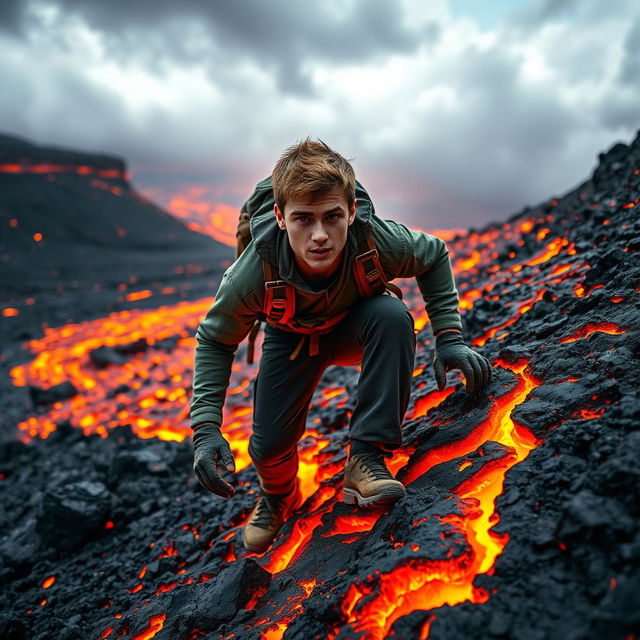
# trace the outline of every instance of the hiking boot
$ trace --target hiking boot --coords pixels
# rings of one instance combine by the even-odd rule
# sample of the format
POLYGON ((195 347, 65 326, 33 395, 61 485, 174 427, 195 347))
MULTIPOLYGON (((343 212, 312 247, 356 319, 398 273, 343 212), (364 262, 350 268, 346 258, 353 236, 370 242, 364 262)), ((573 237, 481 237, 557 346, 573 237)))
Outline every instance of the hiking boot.
POLYGON ((250 551, 260 553, 267 550, 272 543, 283 524, 292 512, 296 510, 302 503, 302 498, 297 480, 294 489, 289 495, 260 494, 256 505, 243 529, 242 537, 245 548, 250 551))
POLYGON ((387 505, 395 502, 406 495, 406 491, 404 485, 393 477, 387 468, 381 454, 369 453, 359 453, 351 456, 345 466, 343 492, 343 501, 348 504, 358 504, 358 506, 379 505, 387 505))

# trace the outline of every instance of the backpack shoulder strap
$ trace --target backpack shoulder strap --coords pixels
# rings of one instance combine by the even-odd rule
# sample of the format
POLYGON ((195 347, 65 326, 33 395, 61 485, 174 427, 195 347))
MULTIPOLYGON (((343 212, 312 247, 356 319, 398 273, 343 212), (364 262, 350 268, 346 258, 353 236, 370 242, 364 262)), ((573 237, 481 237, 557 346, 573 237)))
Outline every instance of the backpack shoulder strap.
POLYGON ((295 313, 295 292, 293 286, 278 278, 277 269, 269 262, 262 260, 263 271, 265 283, 265 296, 263 308, 263 314, 272 320, 281 324, 287 324, 293 317, 295 313))
POLYGON ((372 296, 382 294, 387 289, 400 299, 402 299, 402 291, 398 286, 388 281, 381 265, 377 249, 371 233, 367 231, 366 236, 366 250, 358 255, 355 259, 353 264, 354 272, 360 295, 367 298, 372 296))
MULTIPOLYGON (((269 261, 262 260, 262 265, 265 284, 265 295, 263 307, 263 313, 265 317, 282 324, 288 323, 295 313, 295 293, 293 286, 279 279, 277 270, 269 261)), ((252 364, 254 360, 255 341, 262 323, 262 318, 257 318, 249 335, 247 351, 247 363, 252 364)))

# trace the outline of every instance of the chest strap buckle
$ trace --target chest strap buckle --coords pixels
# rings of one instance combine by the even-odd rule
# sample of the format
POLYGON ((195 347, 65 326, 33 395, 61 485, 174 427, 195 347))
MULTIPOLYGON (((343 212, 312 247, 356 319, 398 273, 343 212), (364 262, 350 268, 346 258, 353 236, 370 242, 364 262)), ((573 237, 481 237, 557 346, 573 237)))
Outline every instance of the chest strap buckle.
POLYGON ((266 316, 281 324, 285 324, 289 322, 295 313, 295 292, 292 286, 282 280, 265 281, 265 289, 264 312, 266 316))

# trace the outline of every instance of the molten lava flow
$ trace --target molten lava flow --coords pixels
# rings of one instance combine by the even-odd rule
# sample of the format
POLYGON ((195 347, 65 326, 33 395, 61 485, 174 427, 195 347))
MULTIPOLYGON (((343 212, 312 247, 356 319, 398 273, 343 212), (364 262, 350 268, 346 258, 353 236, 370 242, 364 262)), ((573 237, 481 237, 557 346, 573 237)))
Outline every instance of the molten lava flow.
POLYGON ((473 347, 482 346, 491 338, 504 328, 514 323, 523 315, 533 307, 535 303, 542 299, 545 292, 542 290, 538 290, 536 295, 521 303, 519 305, 515 315, 496 327, 491 328, 481 336, 472 340, 473 347))
POLYGON ((260 636, 260 640, 281 640, 289 624, 304 611, 302 604, 303 601, 310 596, 317 583, 317 579, 313 578, 309 580, 301 581, 297 584, 303 588, 303 593, 299 595, 290 597, 289 601, 288 612, 282 619, 277 622, 275 626, 271 626, 260 636))
POLYGON ((333 521, 331 529, 321 534, 324 537, 330 537, 336 535, 349 534, 357 532, 369 532, 383 513, 380 511, 368 513, 357 513, 337 516, 333 521))
POLYGON ((47 414, 30 417, 18 425, 27 440, 35 436, 45 437, 56 428, 56 423, 67 421, 82 428, 85 434, 96 433, 106 436, 107 430, 122 425, 130 425, 138 436, 180 441, 192 433, 187 421, 187 395, 191 386, 195 329, 211 304, 210 298, 147 311, 121 311, 101 319, 55 328, 46 328, 44 337, 29 342, 28 347, 37 355, 30 364, 14 367, 10 373, 16 386, 30 385, 46 389, 70 381, 79 393, 67 400, 54 403, 47 414), (121 364, 111 364, 105 368, 97 368, 92 361, 92 352, 101 347, 131 349, 121 364), (167 338, 173 340, 175 345, 170 352, 156 350, 154 346, 167 338))
POLYGON ((569 336, 566 336, 560 339, 560 343, 564 344, 581 339, 586 338, 593 333, 600 332, 615 335, 625 334, 627 330, 614 323, 606 322, 601 322, 599 323, 594 323, 585 325, 569 336))
POLYGON ((321 481, 321 477, 319 473, 322 457, 320 454, 321 450, 329 444, 329 439, 322 436, 317 432, 308 428, 302 440, 303 446, 299 451, 299 464, 298 477, 300 481, 300 490, 304 501, 316 492, 321 481))
POLYGON ((120 170, 114 169, 101 169, 84 165, 79 166, 73 165, 33 164, 0 164, 0 173, 21 174, 47 174, 56 173, 86 175, 94 175, 105 179, 124 180, 130 180, 130 175, 120 170))
POLYGON ((424 416, 433 408, 439 406, 446 397, 456 390, 452 388, 447 388, 442 391, 435 390, 426 395, 421 397, 416 400, 413 410, 408 413, 405 418, 407 420, 412 420, 416 418, 424 416))
POLYGON ((330 512, 335 504, 335 490, 325 484, 320 491, 324 496, 324 501, 313 511, 300 517, 293 521, 291 533, 278 547, 275 543, 269 559, 262 567, 273 574, 278 573, 288 567, 303 551, 309 543, 316 528, 320 526, 322 517, 325 513, 330 512))
MULTIPOLYGON (((533 443, 528 435, 524 435, 524 430, 515 426, 510 417, 510 413, 515 406, 523 401, 527 394, 540 383, 531 376, 523 373, 528 361, 522 361, 515 365, 510 365, 502 361, 496 361, 499 365, 514 371, 521 376, 516 388, 509 393, 497 398, 489 413, 487 420, 472 430, 463 440, 430 450, 413 462, 403 480, 407 486, 434 466, 452 459, 468 455, 488 440, 499 442, 522 452, 522 446, 527 446, 527 451, 533 448, 533 443)), ((527 456, 522 456, 518 461, 527 456)))
POLYGON ((429 451, 413 462, 403 481, 408 485, 436 464, 468 455, 486 441, 495 441, 507 446, 512 453, 486 466, 457 488, 456 492, 465 507, 466 518, 452 516, 447 520, 464 533, 473 552, 448 561, 434 561, 427 558, 413 557, 389 573, 376 576, 368 587, 376 597, 364 598, 361 584, 353 583, 341 607, 346 620, 354 631, 367 631, 367 637, 375 640, 385 638, 395 620, 417 609, 430 610, 445 604, 454 605, 466 600, 476 603, 486 602, 489 594, 472 586, 475 576, 489 571, 508 542, 508 536, 495 535, 491 530, 498 520, 495 510, 495 499, 502 491, 506 471, 525 458, 538 443, 531 433, 511 420, 510 414, 540 382, 525 371, 528 361, 524 359, 514 364, 496 361, 502 366, 513 371, 519 378, 516 388, 496 400, 486 421, 478 426, 464 439, 429 451))
POLYGON ((549 242, 545 249, 536 256, 525 262, 524 264, 528 266, 535 266, 546 262, 560 253, 563 248, 568 245, 568 240, 565 238, 556 238, 549 242))

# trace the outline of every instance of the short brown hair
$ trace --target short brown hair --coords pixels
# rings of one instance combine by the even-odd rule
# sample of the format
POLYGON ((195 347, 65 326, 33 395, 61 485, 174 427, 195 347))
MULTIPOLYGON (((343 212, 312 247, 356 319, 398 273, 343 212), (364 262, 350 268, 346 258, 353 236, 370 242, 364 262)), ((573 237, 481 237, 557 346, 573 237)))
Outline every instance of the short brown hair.
POLYGON ((277 161, 272 173, 272 181, 275 201, 283 212, 287 201, 305 196, 313 200, 336 188, 344 192, 349 208, 353 204, 355 197, 355 173, 349 161, 321 141, 316 142, 308 138, 288 148, 277 161))

